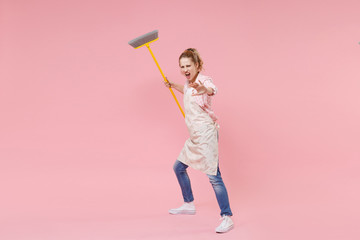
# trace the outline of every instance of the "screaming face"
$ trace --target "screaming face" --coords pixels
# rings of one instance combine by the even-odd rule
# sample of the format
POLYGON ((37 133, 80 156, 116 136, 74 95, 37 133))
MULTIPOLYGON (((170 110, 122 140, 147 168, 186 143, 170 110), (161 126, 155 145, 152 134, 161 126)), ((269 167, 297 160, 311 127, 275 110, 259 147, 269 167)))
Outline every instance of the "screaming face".
POLYGON ((180 59, 179 63, 181 71, 181 72, 187 79, 190 83, 194 82, 196 79, 198 72, 198 68, 197 64, 194 63, 191 58, 187 58, 185 57, 180 59))

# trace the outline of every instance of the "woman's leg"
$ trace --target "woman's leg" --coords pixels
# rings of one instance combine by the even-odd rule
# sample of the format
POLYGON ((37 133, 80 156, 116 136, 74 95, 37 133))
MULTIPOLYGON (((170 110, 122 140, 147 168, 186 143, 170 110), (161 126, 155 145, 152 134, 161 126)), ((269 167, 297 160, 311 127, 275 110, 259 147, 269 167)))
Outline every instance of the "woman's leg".
POLYGON ((231 216, 233 215, 231 210, 230 207, 228 195, 224 182, 223 182, 219 168, 218 167, 217 175, 206 175, 208 176, 213 188, 221 211, 220 215, 223 216, 231 216))
POLYGON ((178 180, 179 184, 181 188, 182 193, 184 200, 184 202, 188 203, 194 201, 190 180, 186 170, 188 167, 187 165, 177 160, 176 161, 173 167, 175 173, 178 180))

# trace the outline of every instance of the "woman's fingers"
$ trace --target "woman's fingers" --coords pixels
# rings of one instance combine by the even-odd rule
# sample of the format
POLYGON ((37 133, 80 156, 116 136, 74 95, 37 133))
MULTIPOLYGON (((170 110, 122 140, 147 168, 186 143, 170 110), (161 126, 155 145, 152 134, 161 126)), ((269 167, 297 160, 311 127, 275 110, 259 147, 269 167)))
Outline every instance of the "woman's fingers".
POLYGON ((166 78, 167 81, 164 81, 165 86, 169 88, 173 86, 172 85, 170 81, 169 81, 167 77, 166 78))
POLYGON ((201 85, 200 87, 199 85, 196 89, 197 93, 193 94, 193 96, 202 95, 206 93, 207 93, 207 88, 205 86, 201 85))

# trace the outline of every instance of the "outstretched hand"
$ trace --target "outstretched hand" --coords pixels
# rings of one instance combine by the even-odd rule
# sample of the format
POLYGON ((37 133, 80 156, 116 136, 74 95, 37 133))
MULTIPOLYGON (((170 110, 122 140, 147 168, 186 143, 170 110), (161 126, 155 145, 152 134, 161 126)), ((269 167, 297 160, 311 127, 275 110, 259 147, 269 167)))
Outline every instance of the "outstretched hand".
POLYGON ((195 83, 190 83, 189 86, 190 87, 194 88, 198 92, 191 95, 196 96, 206 94, 208 93, 208 89, 200 82, 200 84, 193 82, 195 83))

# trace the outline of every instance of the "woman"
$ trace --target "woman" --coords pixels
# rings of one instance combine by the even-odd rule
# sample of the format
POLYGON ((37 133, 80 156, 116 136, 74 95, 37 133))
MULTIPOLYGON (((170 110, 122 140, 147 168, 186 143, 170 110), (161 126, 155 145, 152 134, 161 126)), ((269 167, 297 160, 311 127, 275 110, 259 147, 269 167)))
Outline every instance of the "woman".
POLYGON ((187 79, 185 85, 175 83, 170 81, 165 83, 166 87, 175 89, 184 94, 185 122, 187 126, 190 136, 185 143, 183 148, 179 156, 174 165, 174 170, 181 188, 184 203, 181 207, 169 210, 169 214, 188 214, 192 215, 196 213, 192 191, 189 177, 186 170, 189 166, 203 172, 208 176, 214 190, 221 212, 222 222, 216 229, 217 234, 227 232, 233 228, 233 223, 231 218, 232 214, 230 207, 227 191, 222 179, 218 164, 218 126, 216 122, 217 118, 211 108, 211 100, 218 90, 210 78, 201 74, 203 62, 197 50, 193 48, 188 48, 179 56, 179 65, 182 73, 187 79))

